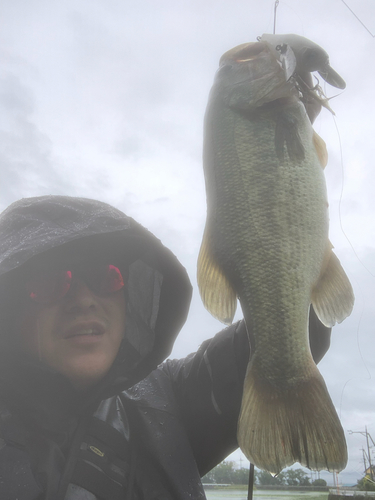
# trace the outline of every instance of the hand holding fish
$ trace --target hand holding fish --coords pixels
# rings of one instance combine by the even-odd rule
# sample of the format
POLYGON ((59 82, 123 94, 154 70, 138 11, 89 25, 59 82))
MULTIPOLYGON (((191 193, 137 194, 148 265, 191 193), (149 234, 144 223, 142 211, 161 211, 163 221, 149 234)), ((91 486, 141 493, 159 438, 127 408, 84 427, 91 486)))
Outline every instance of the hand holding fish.
POLYGON ((311 356, 308 340, 309 309, 311 303, 320 321, 328 327, 340 322, 351 313, 354 297, 350 283, 337 258, 328 239, 328 206, 323 168, 328 160, 324 141, 313 131, 311 123, 320 110, 321 103, 306 95, 297 80, 302 79, 309 89, 312 82, 310 72, 317 70, 326 81, 340 88, 345 88, 345 82, 330 66, 326 52, 312 42, 296 35, 263 35, 260 42, 243 44, 225 53, 222 57, 210 96, 205 118, 204 160, 207 200, 207 220, 198 262, 198 283, 203 303, 213 315, 225 323, 232 321, 239 298, 247 327, 255 339, 255 349, 248 366, 238 427, 238 441, 245 455, 258 467, 276 473, 297 461, 312 469, 340 470, 346 466, 347 454, 344 433, 324 382, 311 356))

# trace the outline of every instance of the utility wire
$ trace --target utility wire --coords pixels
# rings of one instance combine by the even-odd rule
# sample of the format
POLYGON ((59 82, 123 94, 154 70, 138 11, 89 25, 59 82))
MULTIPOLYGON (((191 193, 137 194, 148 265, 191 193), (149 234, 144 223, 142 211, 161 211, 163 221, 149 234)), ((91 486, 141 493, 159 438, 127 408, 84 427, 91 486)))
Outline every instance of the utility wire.
POLYGON ((341 0, 343 3, 350 11, 354 16, 362 25, 370 35, 374 38, 375 36, 375 34, 373 34, 361 20, 349 6, 344 0, 341 0))

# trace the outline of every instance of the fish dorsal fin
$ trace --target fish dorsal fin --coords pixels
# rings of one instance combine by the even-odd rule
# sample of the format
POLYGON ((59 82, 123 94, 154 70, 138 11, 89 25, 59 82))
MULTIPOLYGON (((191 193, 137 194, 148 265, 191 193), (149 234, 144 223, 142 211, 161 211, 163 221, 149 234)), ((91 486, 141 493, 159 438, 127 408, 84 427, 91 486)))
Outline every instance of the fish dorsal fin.
POLYGON ((313 130, 313 144, 317 153, 318 157, 319 160, 324 170, 328 162, 328 154, 326 144, 324 140, 319 136, 315 130, 313 130))
POLYGON ((216 318, 225 324, 231 324, 237 307, 237 298, 236 293, 220 267, 216 262, 211 253, 207 232, 207 226, 204 233, 198 260, 197 279, 200 293, 203 303, 207 310, 216 318))
POLYGON ((341 323, 345 318, 351 314, 354 303, 354 295, 352 287, 349 280, 336 255, 330 249, 327 258, 327 264, 312 292, 312 303, 315 311, 321 322, 328 327, 332 327, 336 322, 341 323))

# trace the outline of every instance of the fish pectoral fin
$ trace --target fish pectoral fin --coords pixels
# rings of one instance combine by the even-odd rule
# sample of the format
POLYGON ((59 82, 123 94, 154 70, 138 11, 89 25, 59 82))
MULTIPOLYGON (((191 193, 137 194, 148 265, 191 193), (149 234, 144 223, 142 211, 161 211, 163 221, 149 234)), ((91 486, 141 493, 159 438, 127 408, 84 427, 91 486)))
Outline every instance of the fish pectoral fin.
POLYGON ((275 148, 276 154, 279 159, 284 159, 284 144, 285 144, 290 160, 301 161, 305 158, 305 150, 299 131, 298 122, 294 116, 290 115, 287 112, 283 111, 279 113, 276 123, 275 134, 275 148))
POLYGON ((341 323, 345 318, 351 314, 354 304, 354 293, 349 280, 336 255, 331 250, 330 253, 328 263, 313 290, 311 299, 313 307, 318 317, 323 324, 328 327, 332 327, 336 322, 341 323))
POLYGON ((203 303, 207 310, 217 319, 226 324, 231 324, 237 307, 237 298, 236 293, 229 281, 218 264, 213 257, 210 251, 206 228, 204 234, 202 243, 198 259, 197 280, 200 293, 203 303))
POLYGON ((286 388, 277 385, 280 381, 269 382, 254 365, 253 360, 249 362, 244 384, 244 389, 237 433, 239 447, 254 466, 276 475, 284 468, 296 462, 313 470, 339 471, 345 468, 347 461, 347 448, 343 429, 322 377, 312 359, 306 371, 306 377, 298 379, 286 388))
POLYGON ((328 153, 325 141, 317 134, 315 130, 313 130, 313 144, 315 148, 319 161, 324 169, 326 166, 328 162, 328 153))

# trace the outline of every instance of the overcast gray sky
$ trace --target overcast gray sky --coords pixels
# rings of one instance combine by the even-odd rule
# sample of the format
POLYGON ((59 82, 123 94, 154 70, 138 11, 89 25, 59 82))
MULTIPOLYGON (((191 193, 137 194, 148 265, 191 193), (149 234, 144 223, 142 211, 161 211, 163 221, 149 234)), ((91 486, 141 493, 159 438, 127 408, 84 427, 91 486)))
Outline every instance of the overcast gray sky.
MULTIPOLYGON (((203 117, 208 95, 221 54, 233 46, 256 39, 262 33, 272 32, 274 0, 157 0, 127 0, 3 0, 0 15, 0 210, 19 198, 47 194, 62 194, 95 198, 111 203, 136 219, 152 231, 173 250, 186 267, 194 286, 194 295, 190 317, 175 346, 172 356, 181 357, 196 349, 201 342, 223 328, 202 306, 196 286, 196 262, 205 220, 205 195, 201 156, 203 132, 203 117)), ((329 96, 341 93, 330 102, 336 113, 337 130, 332 115, 324 109, 315 123, 315 129, 327 143, 329 158, 326 174, 330 202, 331 240, 355 290, 356 304, 352 316, 333 330, 332 347, 319 366, 346 430, 363 431, 366 424, 375 441, 375 360, 374 356, 375 236, 375 209, 374 62, 375 40, 348 10, 341 0, 280 0, 277 15, 277 32, 303 35, 321 45, 330 54, 331 64, 348 83, 345 92, 327 87, 329 96)), ((361 435, 346 433, 350 454, 348 468, 339 476, 342 483, 355 482, 363 472, 362 450, 365 442, 361 435)), ((375 0, 346 0, 370 31, 375 34, 375 0)))

